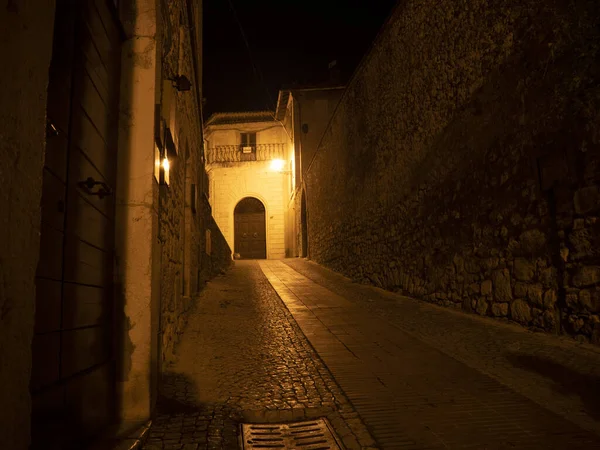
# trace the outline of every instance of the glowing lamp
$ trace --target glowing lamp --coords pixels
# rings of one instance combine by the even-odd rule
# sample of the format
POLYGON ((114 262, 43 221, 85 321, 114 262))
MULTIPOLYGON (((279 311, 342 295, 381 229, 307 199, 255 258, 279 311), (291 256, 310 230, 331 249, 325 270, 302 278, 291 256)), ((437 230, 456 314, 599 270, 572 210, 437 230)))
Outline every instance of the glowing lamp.
POLYGON ((273 159, 271 162, 271 169, 275 171, 282 171, 285 165, 285 161, 281 159, 273 159))
POLYGON ((164 157, 164 158, 161 165, 162 165, 164 176, 164 183, 168 185, 170 180, 169 175, 169 171, 170 165, 169 161, 167 157, 164 157))

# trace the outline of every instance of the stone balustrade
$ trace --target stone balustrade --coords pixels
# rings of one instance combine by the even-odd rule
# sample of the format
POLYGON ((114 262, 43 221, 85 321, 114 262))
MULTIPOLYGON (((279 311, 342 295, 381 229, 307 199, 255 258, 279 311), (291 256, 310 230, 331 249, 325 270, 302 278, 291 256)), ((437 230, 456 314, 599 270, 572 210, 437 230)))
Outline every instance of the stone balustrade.
POLYGON ((209 148, 206 153, 206 160, 207 164, 225 162, 261 161, 266 161, 274 159, 284 159, 285 144, 281 143, 254 144, 252 153, 243 153, 241 145, 222 145, 209 148))

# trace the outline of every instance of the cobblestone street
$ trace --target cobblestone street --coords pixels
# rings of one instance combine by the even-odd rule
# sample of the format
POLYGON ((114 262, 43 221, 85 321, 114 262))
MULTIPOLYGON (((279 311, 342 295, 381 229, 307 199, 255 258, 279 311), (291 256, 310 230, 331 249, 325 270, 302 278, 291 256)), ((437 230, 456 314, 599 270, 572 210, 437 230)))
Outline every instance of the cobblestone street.
POLYGON ((165 376, 157 414, 151 428, 144 450, 197 449, 237 449, 237 424, 241 422, 279 422, 326 416, 348 449, 375 448, 375 443, 322 362, 318 357, 267 280, 256 262, 238 261, 230 271, 208 283, 190 318, 177 350, 177 361, 165 376))
POLYGON ((176 351, 177 359, 164 376, 157 413, 143 448, 147 450, 237 449, 239 422, 273 423, 326 416, 348 449, 390 448, 565 449, 600 449, 600 351, 567 339, 530 332, 517 326, 451 311, 367 286, 358 285, 313 263, 297 259, 280 261, 237 261, 234 267, 208 284, 196 303, 176 351))

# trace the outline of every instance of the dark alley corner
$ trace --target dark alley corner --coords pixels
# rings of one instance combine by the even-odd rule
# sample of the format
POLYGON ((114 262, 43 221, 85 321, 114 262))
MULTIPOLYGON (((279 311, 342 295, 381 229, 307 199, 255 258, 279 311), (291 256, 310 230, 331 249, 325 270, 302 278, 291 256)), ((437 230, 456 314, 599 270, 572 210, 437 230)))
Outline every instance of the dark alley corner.
POLYGON ((600 3, 594 0, 386 1, 94 0, 58 0, 38 3, 7 0, 0 5, 0 55, 5 63, 0 70, 0 400, 0 447, 10 450, 176 450, 278 448, 329 449, 600 449, 600 3))

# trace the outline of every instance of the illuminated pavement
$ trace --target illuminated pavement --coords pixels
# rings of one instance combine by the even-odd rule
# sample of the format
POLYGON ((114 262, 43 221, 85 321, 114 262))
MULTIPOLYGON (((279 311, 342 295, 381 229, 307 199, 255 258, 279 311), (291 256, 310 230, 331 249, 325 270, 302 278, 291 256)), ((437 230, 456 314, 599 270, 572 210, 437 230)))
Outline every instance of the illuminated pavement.
POLYGON ((165 376, 158 408, 159 413, 154 420, 147 440, 143 448, 147 450, 163 450, 238 449, 237 435, 239 422, 281 422, 326 416, 348 449, 376 448, 373 440, 322 362, 318 357, 267 280, 255 261, 237 261, 232 270, 208 283, 191 314, 177 350, 177 360, 165 376))
POLYGON ((579 345, 572 341, 529 332, 519 327, 434 306, 369 287, 358 285, 315 264, 301 260, 261 261, 261 267, 377 441, 382 448, 544 448, 549 449, 600 448, 599 426, 600 354, 596 348, 579 345))
POLYGON ((237 262, 233 269, 209 283, 198 301, 177 350, 178 359, 166 375, 158 412, 144 448, 150 450, 236 449, 239 422, 279 422, 326 416, 349 449, 369 448, 580 449, 600 449, 600 350, 564 339, 532 333, 519 327, 445 309, 353 283, 311 262, 298 260, 237 262))

